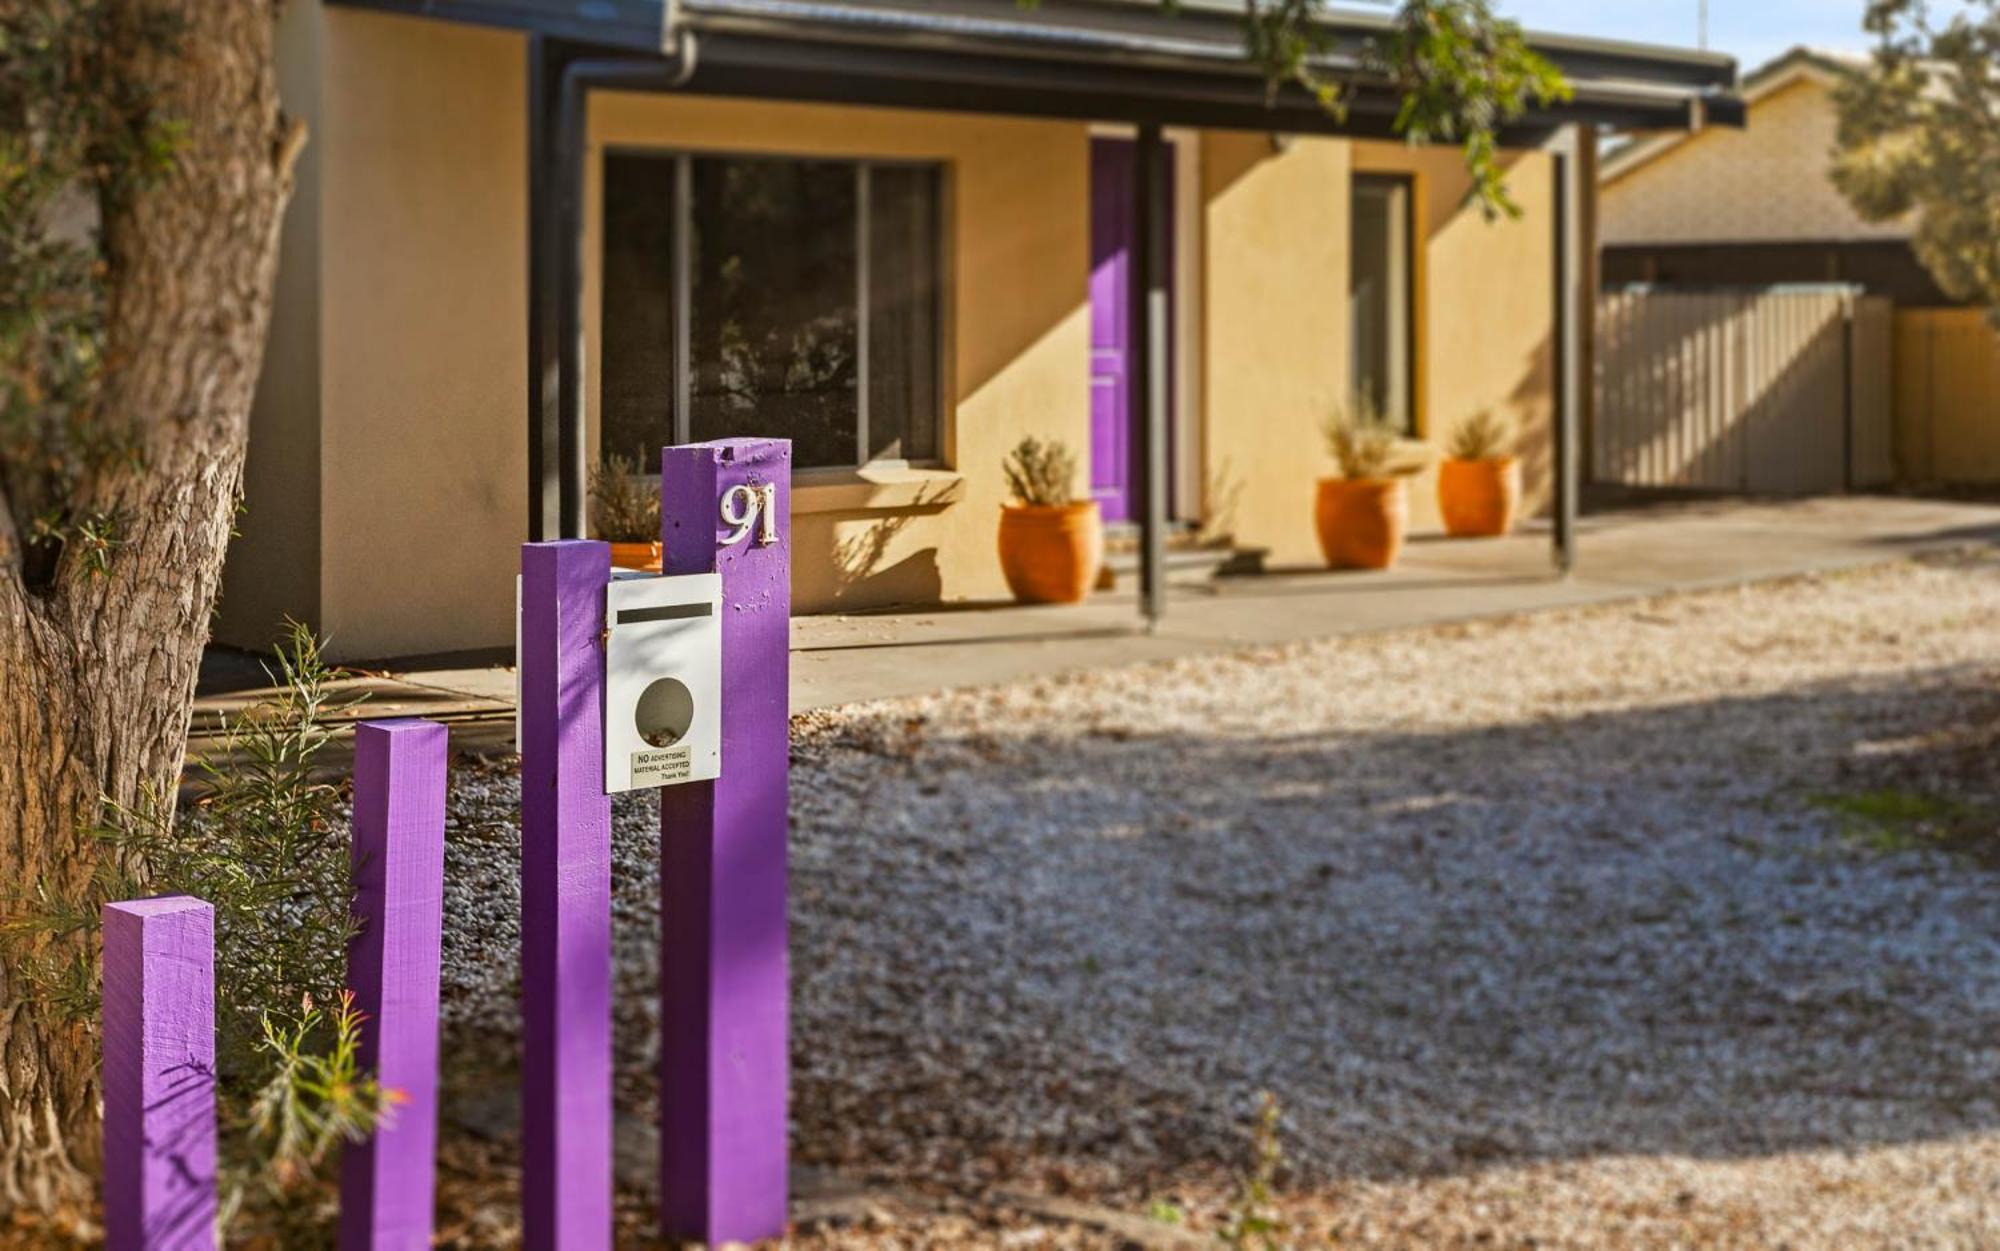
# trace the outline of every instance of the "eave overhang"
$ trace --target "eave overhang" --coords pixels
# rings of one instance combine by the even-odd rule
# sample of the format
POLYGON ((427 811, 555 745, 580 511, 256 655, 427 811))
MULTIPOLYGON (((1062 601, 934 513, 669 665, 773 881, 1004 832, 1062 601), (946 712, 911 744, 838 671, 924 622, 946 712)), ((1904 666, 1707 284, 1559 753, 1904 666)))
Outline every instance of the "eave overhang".
MULTIPOLYGON (((1328 48, 1317 64, 1323 73, 1348 85, 1346 117, 1330 115, 1308 92, 1292 86, 1272 93, 1243 55, 1239 4, 1231 0, 1183 0, 1172 14, 1156 0, 1042 0, 1030 8, 1013 0, 331 0, 339 4, 521 30, 575 45, 579 55, 656 55, 684 32, 694 35, 697 69, 683 89, 700 93, 1298 133, 1388 136, 1398 102, 1392 88, 1368 70, 1368 47, 1390 29, 1382 16, 1341 14, 1327 23, 1328 48)), ((1502 138, 1526 144, 1569 122, 1654 131, 1742 124, 1734 60, 1710 53, 1531 33, 1529 43, 1561 69, 1576 93, 1572 101, 1532 111, 1502 138)))

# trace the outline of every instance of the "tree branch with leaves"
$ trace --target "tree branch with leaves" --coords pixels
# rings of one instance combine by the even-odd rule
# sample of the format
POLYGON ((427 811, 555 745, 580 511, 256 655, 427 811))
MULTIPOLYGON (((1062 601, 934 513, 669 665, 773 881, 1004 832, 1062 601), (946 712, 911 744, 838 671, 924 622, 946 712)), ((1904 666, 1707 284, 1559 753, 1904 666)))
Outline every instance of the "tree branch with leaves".
MULTIPOLYGON (((1556 68, 1529 47, 1519 25, 1496 15, 1489 0, 1402 0, 1386 34, 1365 44, 1360 61, 1363 76, 1384 82, 1401 98, 1392 128, 1412 144, 1443 143, 1460 147, 1473 183, 1472 197, 1488 217, 1519 216, 1520 208, 1508 193, 1500 157, 1500 134, 1532 108, 1569 100, 1574 93, 1556 68)), ((1271 93, 1291 83, 1308 91, 1331 113, 1342 119, 1356 80, 1324 67, 1334 50, 1326 20, 1330 7, 1322 0, 1248 0, 1244 22, 1247 53, 1263 70, 1271 93)))
POLYGON ((1839 118, 1832 182, 1865 219, 1882 223, 1912 217, 1912 249, 1941 289, 1954 299, 1986 304, 1991 318, 2000 325, 2000 150, 2000 0, 1972 0, 1951 7, 1942 19, 1924 0, 1873 0, 1865 11, 1864 26, 1878 41, 1868 68, 1850 74, 1835 92, 1839 118))

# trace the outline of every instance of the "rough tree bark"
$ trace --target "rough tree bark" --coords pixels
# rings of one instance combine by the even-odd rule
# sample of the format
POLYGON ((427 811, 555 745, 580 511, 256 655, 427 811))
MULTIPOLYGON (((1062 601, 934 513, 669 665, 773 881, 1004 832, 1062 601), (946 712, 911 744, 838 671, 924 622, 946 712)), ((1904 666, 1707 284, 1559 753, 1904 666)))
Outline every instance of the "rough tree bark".
MULTIPOLYGON (((68 555, 49 589, 23 585, 17 522, 0 506, 0 884, 79 883, 94 870, 92 850, 82 833, 104 795, 130 802, 148 783, 172 787, 182 763, 196 677, 240 489, 248 416, 269 317, 280 219, 303 130, 287 126, 280 112, 273 57, 275 7, 269 0, 123 0, 175 18, 180 31, 172 51, 140 54, 128 71, 149 85, 162 112, 186 127, 176 172, 103 223, 109 301, 103 411, 109 420, 129 419, 141 433, 144 462, 85 482, 80 505, 113 508, 124 520, 124 543, 101 575, 68 555)), ((88 1204, 99 1151, 99 1100, 93 1039, 43 1021, 0 966, 0 1210, 22 1205, 45 1212, 88 1204)))

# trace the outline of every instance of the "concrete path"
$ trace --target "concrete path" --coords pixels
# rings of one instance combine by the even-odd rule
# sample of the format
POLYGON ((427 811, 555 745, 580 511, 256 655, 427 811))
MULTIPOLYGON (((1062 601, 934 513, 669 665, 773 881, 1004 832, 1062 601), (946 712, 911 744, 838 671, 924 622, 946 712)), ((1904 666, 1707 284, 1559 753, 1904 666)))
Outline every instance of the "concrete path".
MULTIPOLYGON (((1859 566, 1919 553, 2000 541, 2000 505, 1890 497, 1841 497, 1792 501, 1675 503, 1594 514, 1582 523, 1578 569, 1566 580, 1552 573, 1545 525, 1503 540, 1414 539, 1397 570, 1378 574, 1297 570, 1173 587, 1167 619, 1156 633, 1143 631, 1129 587, 1096 596, 1083 605, 1046 608, 982 602, 913 611, 797 618, 793 626, 792 704, 795 711, 953 687, 988 685, 1069 671, 1356 633, 1612 601, 1859 566)), ((513 672, 497 667, 395 669, 355 673, 343 690, 370 696, 356 716, 429 716, 452 723, 455 744, 470 750, 504 749, 512 739, 513 672)), ((212 740, 223 716, 256 701, 264 684, 253 660, 218 652, 206 667, 195 716, 195 747, 212 740)))

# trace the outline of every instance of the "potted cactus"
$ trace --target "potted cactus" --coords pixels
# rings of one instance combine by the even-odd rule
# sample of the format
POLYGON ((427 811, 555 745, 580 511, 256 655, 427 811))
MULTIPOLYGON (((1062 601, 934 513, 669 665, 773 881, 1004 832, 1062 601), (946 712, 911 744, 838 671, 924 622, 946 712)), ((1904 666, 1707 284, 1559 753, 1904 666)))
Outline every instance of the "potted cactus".
POLYGON ((1098 503, 1075 496, 1076 464, 1073 454, 1058 440, 1043 441, 1031 436, 1023 439, 1005 459, 1004 468, 1011 497, 1001 509, 998 544, 1002 572, 1012 593, 1022 602, 1067 603, 1081 601, 1095 583, 1102 562, 1103 540, 1098 503))
POLYGON ((1488 537, 1505 535, 1512 529, 1520 505, 1521 483, 1519 459, 1512 451, 1513 434, 1506 422, 1489 409, 1483 409, 1456 425, 1448 446, 1449 456, 1441 465, 1438 479, 1439 507, 1447 532, 1453 536, 1488 537))
POLYGON ((638 473, 636 461, 615 454, 590 474, 589 489, 592 527, 595 537, 610 543, 612 564, 616 567, 659 573, 662 568, 660 501, 657 489, 638 473))
POLYGON ((1408 522, 1407 468, 1396 467, 1397 435, 1371 403, 1361 399, 1333 411, 1323 429, 1336 472, 1318 483, 1315 519, 1321 549, 1330 569, 1384 569, 1392 566, 1400 553, 1408 522))

